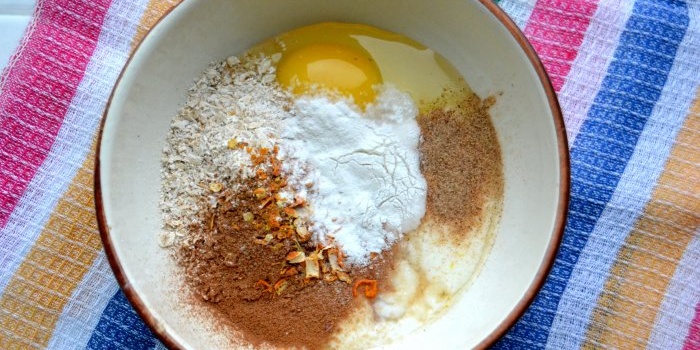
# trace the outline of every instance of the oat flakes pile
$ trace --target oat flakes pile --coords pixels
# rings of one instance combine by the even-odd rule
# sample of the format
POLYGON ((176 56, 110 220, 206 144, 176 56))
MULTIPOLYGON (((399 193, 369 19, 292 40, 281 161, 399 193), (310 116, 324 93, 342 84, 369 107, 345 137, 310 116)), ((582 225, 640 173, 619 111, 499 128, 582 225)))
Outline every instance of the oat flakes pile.
POLYGON ((291 97, 289 93, 276 87, 274 66, 268 57, 260 56, 241 59, 232 56, 223 62, 212 64, 189 91, 186 103, 172 122, 162 160, 161 203, 164 225, 164 230, 159 238, 161 246, 168 247, 187 234, 188 227, 200 221, 199 214, 216 204, 214 193, 221 189, 221 183, 236 184, 235 180, 248 178, 253 175, 249 155, 241 149, 230 150, 231 143, 244 142, 256 147, 271 147, 280 122, 291 115, 289 105, 291 97))

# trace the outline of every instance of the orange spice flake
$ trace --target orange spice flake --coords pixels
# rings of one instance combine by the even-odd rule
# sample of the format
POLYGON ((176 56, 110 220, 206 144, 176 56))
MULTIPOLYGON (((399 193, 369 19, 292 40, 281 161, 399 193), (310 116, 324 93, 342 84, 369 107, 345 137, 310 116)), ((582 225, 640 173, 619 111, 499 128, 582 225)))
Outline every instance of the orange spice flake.
POLYGON ((263 292, 272 292, 272 287, 267 281, 263 280, 259 280, 255 283, 255 287, 261 287, 263 288, 263 292))
POLYGON ((275 283, 273 287, 276 294, 279 295, 286 289, 287 285, 287 277, 283 278, 282 278, 275 283))
POLYGON ((358 296, 358 289, 364 285, 364 293, 367 298, 373 298, 377 296, 378 290, 378 284, 377 280, 371 280, 364 279, 356 281, 353 287, 353 296, 356 297, 358 296))

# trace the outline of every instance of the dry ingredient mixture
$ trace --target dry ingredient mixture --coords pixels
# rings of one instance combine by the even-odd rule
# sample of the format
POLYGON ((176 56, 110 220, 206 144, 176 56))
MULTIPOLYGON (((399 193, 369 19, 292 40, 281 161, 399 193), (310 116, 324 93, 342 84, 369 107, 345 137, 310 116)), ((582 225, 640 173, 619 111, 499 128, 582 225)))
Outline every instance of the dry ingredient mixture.
POLYGON ((254 177, 251 162, 243 150, 231 146, 240 142, 250 146, 271 149, 273 143, 279 141, 281 171, 286 174, 290 183, 289 190, 280 193, 280 201, 287 203, 298 198, 310 202, 311 210, 304 210, 298 214, 309 221, 309 229, 315 241, 326 245, 336 241, 353 264, 366 265, 371 254, 385 250, 404 233, 416 228, 425 212, 426 184, 421 172, 418 148, 420 130, 416 121, 417 107, 408 95, 388 86, 380 92, 375 103, 364 112, 352 103, 342 99, 332 100, 326 97, 306 97, 294 100, 274 83, 274 70, 268 57, 258 56, 240 60, 232 58, 209 69, 192 90, 186 106, 173 122, 168 148, 164 152, 163 207, 166 231, 161 237, 161 245, 168 246, 188 234, 191 225, 199 222, 198 214, 215 200, 210 187, 254 177), (209 197, 209 202, 201 202, 201 197, 209 197))
POLYGON ((276 82, 276 56, 248 54, 211 65, 190 90, 186 104, 172 122, 162 161, 162 208, 164 228, 158 239, 161 246, 170 248, 184 275, 185 291, 193 303, 204 307, 223 330, 234 330, 254 345, 317 348, 327 347, 360 348, 378 345, 418 327, 446 303, 459 289, 466 285, 472 273, 455 276, 453 268, 461 268, 459 251, 474 252, 469 268, 476 269, 491 236, 488 220, 498 217, 501 207, 490 204, 502 200, 503 184, 500 149, 487 112, 494 100, 482 101, 470 91, 461 92, 454 107, 445 102, 421 114, 411 96, 386 83, 377 88, 375 102, 360 106, 334 94, 295 96, 276 82), (471 235, 485 242, 473 245, 471 235))
POLYGON ((189 95, 185 105, 173 120, 162 160, 161 209, 163 213, 164 231, 159 237, 161 246, 172 246, 178 239, 190 235, 190 226, 200 223, 201 213, 216 203, 216 189, 224 183, 235 185, 238 180, 255 176, 250 155, 246 152, 234 152, 236 140, 245 140, 249 146, 272 149, 274 145, 268 136, 278 130, 280 122, 289 117, 290 103, 289 94, 275 88, 275 72, 269 60, 247 60, 243 63, 235 56, 224 61, 210 66, 189 91, 189 95))
POLYGON ((191 227, 192 234, 187 236, 177 252, 178 261, 186 268, 185 277, 199 298, 208 302, 213 314, 219 314, 221 323, 245 332, 249 342, 297 345, 324 344, 351 307, 354 293, 373 298, 377 292, 377 281, 383 279, 391 262, 390 255, 376 256, 372 268, 353 268, 344 263, 342 253, 336 248, 323 247, 311 241, 306 222, 298 217, 297 210, 303 210, 305 204, 302 200, 279 206, 279 193, 287 189, 287 181, 280 171, 280 163, 277 158, 278 148, 254 148, 240 143, 235 146, 250 153, 256 176, 242 181, 237 190, 225 187, 216 188, 216 203, 213 209, 205 211, 202 223, 191 227), (355 281, 349 276, 360 276, 355 281))
POLYGON ((165 229, 160 238, 161 246, 176 246, 176 260, 184 269, 187 283, 199 298, 213 304, 226 322, 244 329, 249 341, 300 345, 321 344, 331 335, 336 323, 351 309, 354 296, 376 297, 381 279, 391 266, 391 245, 405 232, 417 227, 425 211, 426 185, 420 171, 418 147, 420 133, 416 119, 417 110, 410 97, 389 87, 380 93, 376 103, 365 112, 348 102, 320 97, 294 100, 274 83, 274 70, 266 56, 249 56, 241 60, 235 58, 213 65, 195 85, 184 108, 173 121, 163 159, 163 208, 165 229))

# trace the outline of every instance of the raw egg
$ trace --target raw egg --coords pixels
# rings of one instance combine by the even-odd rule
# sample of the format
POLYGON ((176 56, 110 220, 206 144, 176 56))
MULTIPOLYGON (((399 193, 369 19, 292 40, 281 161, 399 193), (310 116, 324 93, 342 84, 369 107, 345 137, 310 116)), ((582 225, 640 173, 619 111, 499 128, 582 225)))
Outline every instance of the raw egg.
POLYGON ((291 88, 294 93, 299 94, 309 93, 318 88, 323 88, 336 91, 344 95, 352 97, 357 104, 364 105, 374 100, 375 96, 374 86, 383 82, 379 68, 369 55, 352 47, 333 43, 319 43, 302 47, 283 56, 277 67, 277 80, 284 87, 291 88))
POLYGON ((252 53, 262 53, 272 57, 277 69, 277 82, 299 96, 326 92, 330 97, 339 95, 353 99, 361 108, 373 102, 382 84, 391 84, 400 90, 409 93, 419 105, 429 103, 441 96, 446 89, 463 90, 467 87, 460 74, 439 54, 415 41, 404 36, 364 24, 356 24, 328 22, 298 28, 284 33, 260 44, 252 49, 252 53))

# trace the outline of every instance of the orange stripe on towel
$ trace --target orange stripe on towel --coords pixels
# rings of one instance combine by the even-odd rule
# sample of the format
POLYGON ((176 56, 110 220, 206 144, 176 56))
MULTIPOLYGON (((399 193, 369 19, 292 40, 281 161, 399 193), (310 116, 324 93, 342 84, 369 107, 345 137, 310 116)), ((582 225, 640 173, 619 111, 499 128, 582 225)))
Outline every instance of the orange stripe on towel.
POLYGON ((63 308, 102 248, 96 222, 93 198, 93 163, 94 151, 91 151, 66 192, 59 201, 41 234, 8 284, 0 300, 0 310, 4 310, 0 315, 0 344, 8 348, 43 347, 47 345, 56 323, 63 308))
POLYGON ((150 30, 164 14, 176 5, 180 3, 183 0, 150 0, 148 5, 142 17, 135 36, 132 42, 132 49, 141 41, 150 30))
POLYGON ((620 251, 593 313, 584 348, 598 348, 601 344, 618 349, 645 349, 659 309, 678 265, 689 243, 700 224, 700 165, 700 91, 679 133, 664 170, 658 181, 651 198, 620 251))

